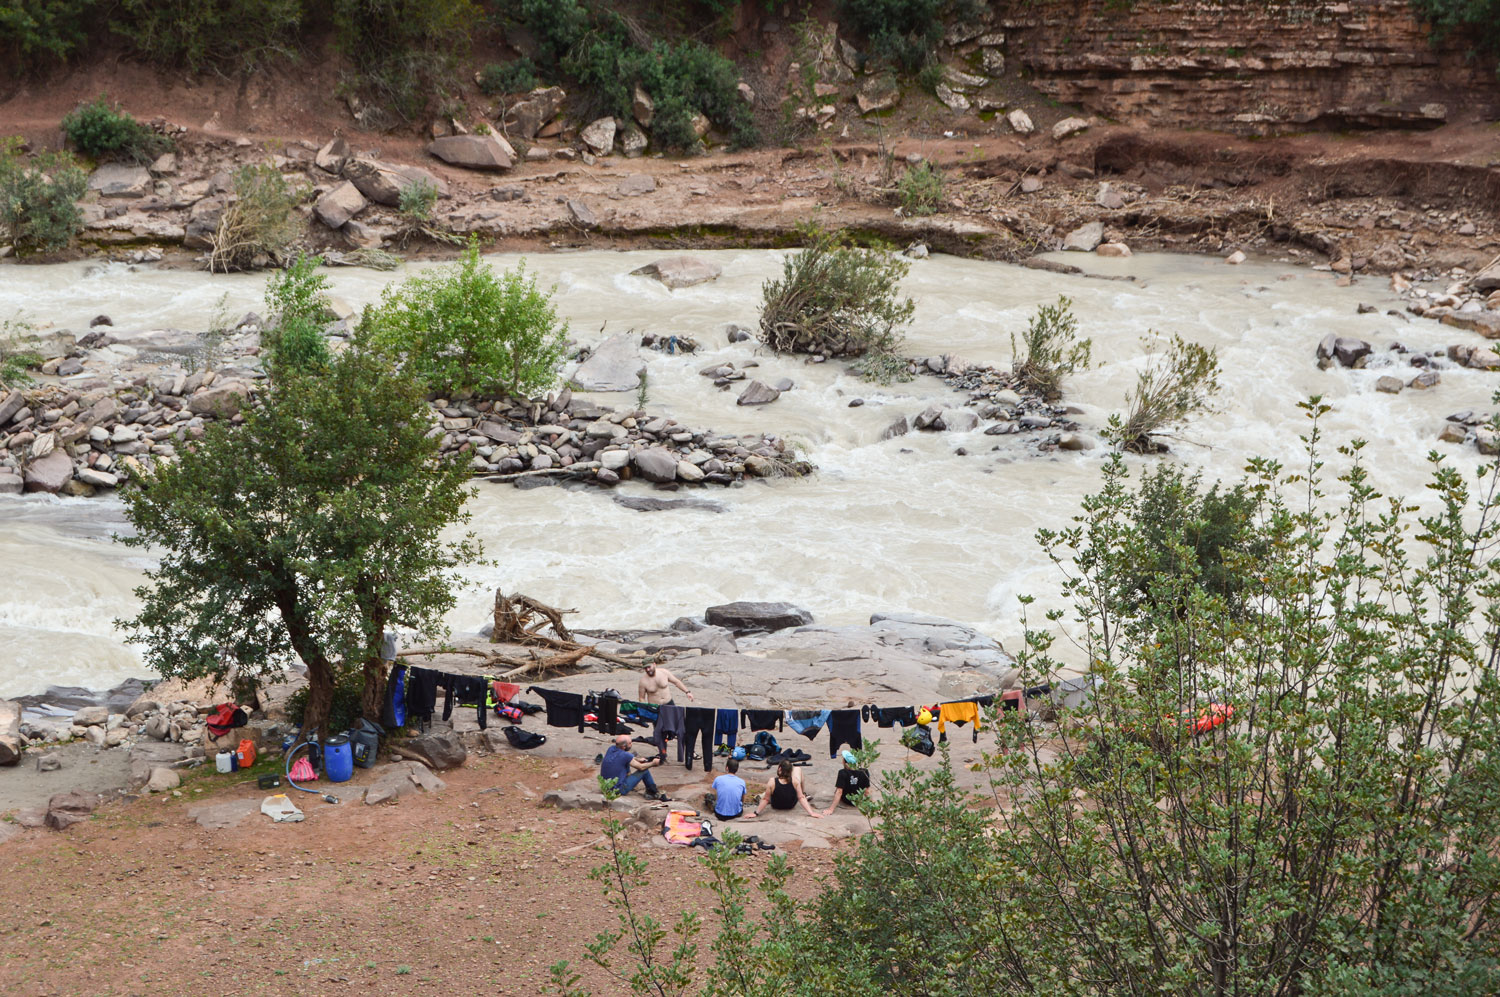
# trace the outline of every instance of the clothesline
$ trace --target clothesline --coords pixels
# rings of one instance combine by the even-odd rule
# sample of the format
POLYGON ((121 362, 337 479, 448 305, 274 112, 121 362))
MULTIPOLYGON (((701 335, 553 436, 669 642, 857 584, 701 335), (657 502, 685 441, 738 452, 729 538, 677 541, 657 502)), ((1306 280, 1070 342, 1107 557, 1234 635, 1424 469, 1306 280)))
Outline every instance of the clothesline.
POLYGON ((813 741, 826 725, 829 733, 829 754, 832 759, 843 745, 856 749, 863 747, 862 723, 874 721, 881 728, 927 726, 921 715, 936 721, 941 736, 946 740, 946 724, 972 725, 975 742, 982 727, 981 708, 1000 700, 1002 708, 1024 711, 1024 698, 1021 690, 923 706, 880 707, 873 704, 852 708, 812 710, 690 706, 644 703, 609 694, 583 694, 532 686, 525 691, 535 693, 545 701, 547 725, 555 727, 576 727, 581 732, 590 724, 603 733, 627 732, 621 721, 653 726, 651 739, 664 755, 666 739, 677 740, 677 760, 691 767, 695 741, 701 741, 705 772, 712 769, 712 745, 722 740, 732 749, 743 729, 754 732, 791 729, 813 741))

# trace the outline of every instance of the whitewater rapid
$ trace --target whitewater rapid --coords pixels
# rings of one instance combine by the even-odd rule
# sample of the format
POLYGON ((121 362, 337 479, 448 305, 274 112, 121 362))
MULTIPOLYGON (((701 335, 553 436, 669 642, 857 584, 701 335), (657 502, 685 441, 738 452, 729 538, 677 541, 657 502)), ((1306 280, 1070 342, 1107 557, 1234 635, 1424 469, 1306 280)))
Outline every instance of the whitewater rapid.
MULTIPOLYGON (((527 266, 557 290, 557 304, 581 344, 627 329, 694 337, 704 346, 697 355, 669 356, 647 350, 649 408, 695 428, 776 433, 794 441, 820 471, 811 480, 783 480, 701 492, 726 509, 640 513, 615 505, 607 491, 481 485, 469 509, 493 566, 472 567, 449 624, 467 632, 486 622, 495 586, 577 610, 579 627, 654 627, 734 599, 786 600, 805 606, 823 623, 862 621, 873 611, 907 609, 951 617, 1017 645, 1021 631, 1018 596, 1034 594, 1040 610, 1058 604, 1058 576, 1034 540, 1036 529, 1066 527, 1084 495, 1098 488, 1105 450, 1031 456, 1023 437, 916 433, 882 442, 880 432, 898 416, 964 400, 933 377, 883 388, 861 382, 836 361, 819 365, 763 354, 753 342, 728 344, 725 325, 755 326, 762 282, 779 273, 785 253, 766 251, 702 252, 724 268, 713 283, 673 291, 630 272, 663 253, 597 251, 529 255, 527 266), (696 372, 714 361, 751 361, 762 381, 788 376, 797 386, 769 407, 741 407, 696 372)), ((1036 306, 1066 295, 1094 349, 1095 366, 1068 382, 1065 400, 1086 430, 1095 431, 1118 409, 1146 357, 1142 338, 1175 333, 1218 349, 1224 373, 1216 410, 1182 426, 1170 457, 1128 459, 1133 468, 1164 458, 1201 470, 1206 480, 1237 479, 1252 455, 1298 462, 1306 423, 1296 403, 1319 393, 1335 407, 1323 424, 1329 458, 1337 444, 1361 436, 1381 488, 1420 500, 1432 448, 1464 468, 1479 462, 1472 447, 1435 442, 1447 413, 1487 409, 1500 374, 1446 368, 1435 390, 1376 393, 1379 370, 1318 370, 1313 349, 1328 332, 1424 350, 1475 339, 1470 333, 1384 313, 1402 307, 1381 277, 1336 287, 1335 275, 1268 260, 1231 267, 1214 258, 1143 254, 1123 261, 1070 253, 1057 257, 1097 276, 1067 275, 997 263, 937 257, 915 262, 901 289, 918 303, 906 351, 1008 365, 1011 342, 1036 306)), ((145 560, 108 539, 123 523, 117 499, 0 498, 0 696, 34 693, 51 683, 101 688, 146 671, 111 623, 132 614, 145 560)), ((207 328, 213 315, 263 311, 264 277, 74 263, 0 269, 0 314, 82 331, 101 312, 119 328, 207 328)), ((414 268, 390 273, 329 269, 334 294, 357 309, 414 268)), ((634 392, 596 397, 601 404, 634 408, 634 392)), ((515 265, 515 256, 494 256, 495 266, 515 265)))

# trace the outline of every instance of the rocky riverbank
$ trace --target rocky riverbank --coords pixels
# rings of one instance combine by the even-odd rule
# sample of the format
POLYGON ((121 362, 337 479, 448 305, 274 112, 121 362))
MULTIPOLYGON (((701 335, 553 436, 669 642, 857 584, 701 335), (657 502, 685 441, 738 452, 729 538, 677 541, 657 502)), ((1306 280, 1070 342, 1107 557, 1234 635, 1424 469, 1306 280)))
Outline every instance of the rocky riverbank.
MULTIPOLYGON (((783 603, 735 603, 712 607, 660 630, 602 631, 574 635, 612 656, 608 664, 589 658, 564 674, 531 677, 547 687, 580 692, 611 687, 632 691, 638 673, 623 663, 666 662, 704 704, 753 708, 844 708, 872 702, 928 702, 1015 689, 1020 676, 1014 660, 995 639, 955 622, 921 614, 894 612, 872 614, 867 625, 819 626, 807 610, 783 603)), ((263 757, 277 757, 289 726, 285 703, 305 680, 294 676, 247 701, 248 724, 216 739, 206 728, 205 717, 231 694, 224 688, 168 682, 148 687, 133 681, 99 696, 80 689, 53 689, 0 707, 19 714, 12 737, 19 744, 10 768, 0 768, 0 814, 9 811, 19 826, 63 829, 84 819, 101 801, 175 791, 184 772, 212 762, 214 754, 249 738, 263 757), (93 779, 95 762, 108 756, 112 779, 93 779)), ((393 742, 406 768, 368 804, 431 788, 430 773, 463 764, 469 753, 514 752, 496 723, 481 731, 471 711, 460 711, 419 737, 393 742), (413 776, 411 759, 424 769, 413 776)), ((483 673, 472 652, 524 654, 526 649, 491 643, 483 633, 457 636, 445 649, 410 649, 402 654, 407 662, 465 674, 483 673)), ((549 736, 534 757, 592 757, 598 736, 545 727, 540 716, 525 723, 549 736)), ((589 805, 585 778, 554 801, 565 806, 589 805)), ((833 763, 815 759, 809 777, 832 779, 833 763)))

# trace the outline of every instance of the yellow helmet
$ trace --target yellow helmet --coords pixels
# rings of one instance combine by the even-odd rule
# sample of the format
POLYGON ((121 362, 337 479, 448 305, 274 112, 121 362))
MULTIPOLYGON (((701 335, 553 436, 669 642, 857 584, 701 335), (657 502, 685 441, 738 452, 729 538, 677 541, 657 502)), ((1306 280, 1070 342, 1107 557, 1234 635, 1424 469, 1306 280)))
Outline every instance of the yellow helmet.
POLYGON ((917 718, 918 724, 925 726, 931 723, 933 716, 929 710, 923 709, 919 714, 917 718))

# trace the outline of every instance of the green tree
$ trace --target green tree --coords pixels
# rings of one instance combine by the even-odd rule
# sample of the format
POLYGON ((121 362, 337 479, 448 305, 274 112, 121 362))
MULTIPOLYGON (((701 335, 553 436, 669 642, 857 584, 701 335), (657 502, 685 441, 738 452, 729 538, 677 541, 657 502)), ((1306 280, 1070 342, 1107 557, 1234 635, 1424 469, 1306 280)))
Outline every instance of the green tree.
POLYGON ((435 96, 454 80, 457 61, 468 53, 472 28, 481 21, 481 13, 472 0, 333 0, 332 10, 338 44, 353 66, 352 84, 401 118, 410 119, 421 115, 435 96))
POLYGON ((477 243, 473 241, 456 264, 422 273, 386 290, 380 302, 367 309, 360 324, 370 334, 372 343, 407 365, 431 390, 446 393, 487 393, 505 391, 518 398, 545 390, 555 383, 564 352, 568 325, 557 317, 550 291, 542 292, 523 264, 499 274, 481 260, 477 243))
POLYGON ((122 0, 114 30, 129 40, 143 55, 154 62, 184 66, 194 72, 210 69, 222 71, 249 71, 277 58, 290 58, 295 54, 299 30, 305 17, 304 0, 122 0))
POLYGON ((29 159, 21 155, 19 139, 0 139, 0 240, 14 247, 18 255, 54 252, 65 248, 82 229, 82 217, 76 203, 87 191, 87 176, 67 154, 42 154, 29 159))
POLYGON ((46 63, 66 61, 87 39, 86 29, 97 0, 0 0, 0 64, 16 67, 23 71, 36 68, 46 63))
POLYGON ((262 339, 271 359, 273 374, 283 368, 313 373, 326 369, 331 358, 324 332, 330 305, 326 295, 329 279, 317 271, 322 262, 321 256, 298 256, 287 269, 271 277, 268 282, 265 298, 270 314, 262 339))
MULTIPOLYGON (((1316 397, 1307 403, 1306 459, 1295 468, 1253 459, 1243 487, 1254 509, 1241 526, 1251 544, 1221 546, 1222 565, 1235 584, 1221 586, 1187 557, 1157 557, 1154 544, 1187 552, 1195 542, 1188 516, 1145 522, 1122 456, 1115 454, 1072 527, 1038 534, 1071 603, 1068 640, 1082 652, 1092 688, 1081 704, 1045 723, 1014 713, 991 714, 994 748, 982 756, 988 792, 964 792, 945 749, 935 772, 906 767, 883 778, 880 795, 859 805, 880 823, 837 861, 834 874, 811 904, 791 911, 773 907, 780 933, 743 939, 743 920, 722 914, 708 993, 918 997, 1001 994, 1298 997, 1500 993, 1500 625, 1500 463, 1463 474, 1432 453, 1429 498, 1421 511, 1374 488, 1358 440, 1340 449, 1345 465, 1335 485, 1324 468, 1318 419, 1328 410, 1316 397), (794 953, 788 963, 774 961, 778 944, 794 953)), ((1023 684, 1062 679, 1052 630, 1028 626, 1020 658, 1023 684)), ((577 983, 563 965, 553 978, 570 994, 577 983)))
POLYGON ((452 524, 465 522, 466 470, 456 462, 441 464, 421 386, 413 379, 392 371, 381 356, 356 341, 316 376, 281 363, 262 405, 247 410, 242 427, 216 423, 173 464, 159 464, 124 495, 133 535, 117 538, 126 545, 162 552, 138 593, 143 607, 134 618, 117 622, 144 651, 147 664, 164 677, 222 677, 231 665, 256 679, 279 675, 299 657, 308 669, 309 695, 304 722, 307 732, 324 731, 338 673, 363 668, 365 716, 377 717, 386 679, 379 652, 385 628, 396 624, 431 637, 442 633, 442 615, 455 603, 456 568, 481 552, 472 536, 446 541, 441 534, 452 524))

